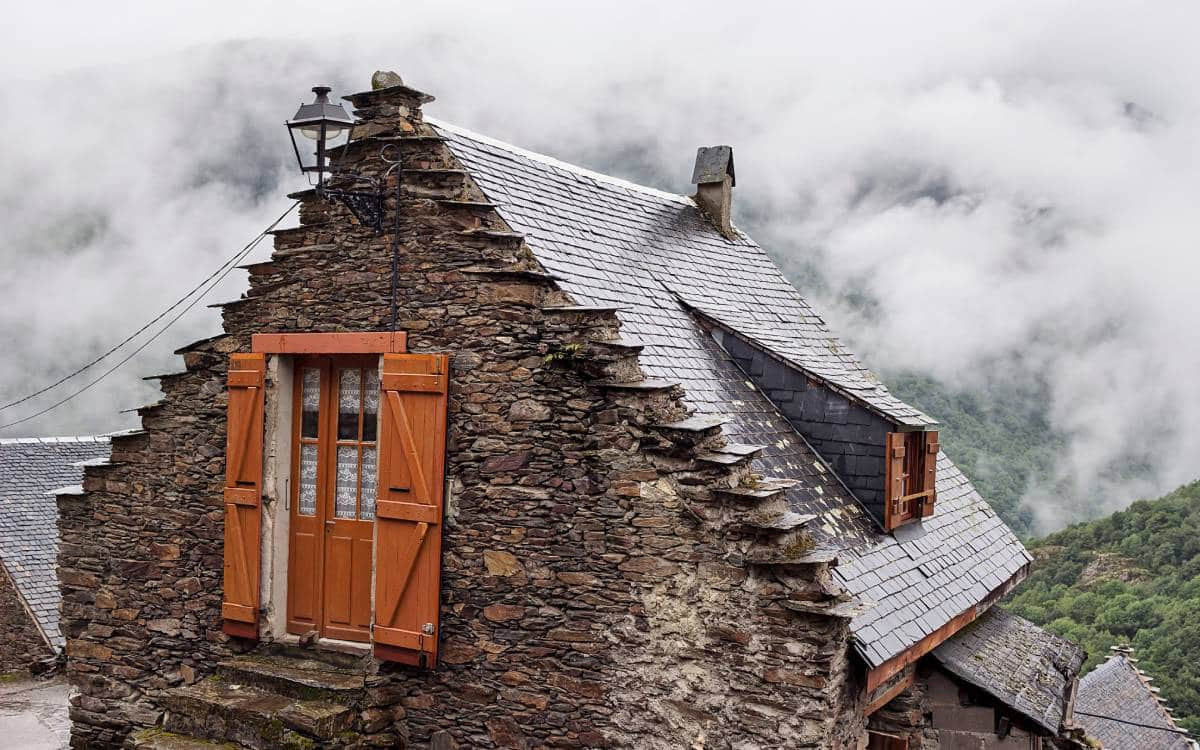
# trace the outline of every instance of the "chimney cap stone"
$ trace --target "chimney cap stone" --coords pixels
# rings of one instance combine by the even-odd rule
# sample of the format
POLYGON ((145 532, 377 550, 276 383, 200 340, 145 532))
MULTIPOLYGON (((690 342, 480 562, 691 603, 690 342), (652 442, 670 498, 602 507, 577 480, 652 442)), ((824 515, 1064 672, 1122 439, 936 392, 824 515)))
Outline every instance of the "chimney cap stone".
POLYGON ((698 148, 694 171, 691 182, 697 185, 722 182, 728 176, 731 182, 731 186, 736 186, 732 146, 725 145, 698 148))

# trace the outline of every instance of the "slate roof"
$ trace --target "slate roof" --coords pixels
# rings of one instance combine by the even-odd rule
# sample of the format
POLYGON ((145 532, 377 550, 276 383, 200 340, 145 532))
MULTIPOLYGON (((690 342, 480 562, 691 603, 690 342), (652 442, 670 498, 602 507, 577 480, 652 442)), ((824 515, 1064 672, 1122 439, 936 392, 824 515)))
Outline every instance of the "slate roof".
POLYGON ((898 400, 846 350, 768 256, 743 232, 733 241, 721 236, 690 199, 595 173, 428 118, 510 226, 521 233, 539 261, 580 304, 618 306, 623 336, 645 344, 640 360, 647 377, 682 383, 688 403, 700 414, 728 416, 724 430, 731 441, 766 446, 755 467, 767 476, 802 480, 787 496, 798 512, 819 515, 814 535, 821 544, 840 548, 842 564, 834 570, 850 591, 875 605, 851 622, 856 648, 871 667, 878 666, 983 599, 988 592, 1012 578, 1031 558, 1017 539, 945 456, 939 456, 938 503, 936 515, 894 537, 884 533, 795 429, 700 326, 689 306, 896 422, 917 427, 935 424, 929 417, 898 400))
POLYGON ((1173 721, 1158 702, 1149 684, 1125 654, 1117 653, 1096 667, 1080 681, 1075 707, 1075 720, 1089 736, 1101 742, 1105 750, 1188 750, 1196 746, 1187 736, 1161 730, 1177 728, 1173 721), (1112 721, 1098 716, 1118 718, 1133 724, 1112 721), (1145 728, 1134 724, 1150 725, 1145 728))
POLYGON ((1001 703, 1035 722, 1053 736, 1064 722, 1064 711, 1069 685, 1078 675, 1085 659, 1084 651, 1072 642, 1050 633, 1030 622, 999 608, 993 608, 934 650, 933 655, 949 673, 991 695, 1001 703))
POLYGON ((72 437, 0 439, 0 560, 26 605, 34 615, 39 627, 53 647, 61 648, 64 642, 59 626, 60 593, 56 571, 58 539, 55 491, 82 482, 83 467, 79 463, 108 458, 110 450, 108 437, 72 437))

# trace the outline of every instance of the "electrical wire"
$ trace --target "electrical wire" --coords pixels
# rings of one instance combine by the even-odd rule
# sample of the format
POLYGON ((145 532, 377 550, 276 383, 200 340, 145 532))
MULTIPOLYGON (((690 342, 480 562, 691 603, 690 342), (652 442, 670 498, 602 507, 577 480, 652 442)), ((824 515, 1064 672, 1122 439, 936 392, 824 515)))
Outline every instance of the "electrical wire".
POLYGON ((0 411, 25 402, 62 384, 86 371, 132 341, 190 298, 196 297, 161 328, 129 354, 99 376, 82 387, 56 402, 26 417, 0 425, 0 430, 30 421, 59 407, 85 392, 103 380, 142 351, 167 331, 170 327, 187 313, 235 268, 237 263, 244 258, 285 218, 300 204, 296 201, 265 229, 184 296, 120 343, 95 359, 55 382, 22 398, 1 406, 0 411))
POLYGON ((1151 729, 1183 735, 1189 735, 1189 731, 1181 729, 1165 727, 1140 723, 1108 716, 1089 713, 1075 710, 1073 715, 1083 716, 1107 720, 1138 727, 1151 729))

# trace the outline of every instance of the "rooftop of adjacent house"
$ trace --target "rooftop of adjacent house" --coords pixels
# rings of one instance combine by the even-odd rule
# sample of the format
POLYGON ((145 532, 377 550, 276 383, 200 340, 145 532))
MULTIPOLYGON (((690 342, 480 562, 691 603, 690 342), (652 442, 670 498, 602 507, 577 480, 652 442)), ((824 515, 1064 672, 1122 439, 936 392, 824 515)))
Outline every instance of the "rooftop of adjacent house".
POLYGON ((1085 659, 1084 651, 1072 642, 1050 633, 1030 622, 998 608, 993 608, 933 651, 933 656, 949 673, 991 695, 1001 703, 1028 718, 1051 734, 1057 734, 1063 722, 1069 684, 1077 677, 1085 659))
POLYGON ((0 561, 23 601, 33 615, 39 628, 54 648, 63 647, 63 637, 59 629, 60 592, 56 573, 58 541, 56 491, 81 483, 85 463, 109 458, 109 437, 99 436, 0 439, 0 503, 4 509, 0 516, 0 561))
POLYGON ((1089 736, 1099 741, 1106 750, 1189 750, 1197 745, 1180 731, 1157 697, 1156 691, 1127 654, 1118 652, 1089 672, 1080 682, 1075 707, 1076 723, 1082 726, 1089 736))
POLYGON ((701 317, 716 323, 895 423, 917 429, 935 424, 929 417, 900 401, 846 350, 765 252, 741 231, 732 241, 721 235, 688 197, 667 193, 582 169, 430 119, 509 226, 523 233, 533 254, 580 304, 619 306, 623 336, 646 345, 640 359, 647 377, 678 382, 685 388, 687 401, 700 414, 726 416, 725 432, 732 441, 766 446, 756 466, 764 475, 802 480, 787 494, 796 511, 819 515, 814 534, 819 544, 839 548, 841 564, 834 570, 849 591, 870 606, 851 622, 856 648, 870 666, 880 666, 1008 583, 1031 559, 1024 547, 944 454, 938 457, 938 506, 933 516, 886 535, 764 393, 760 392, 701 324, 701 317))

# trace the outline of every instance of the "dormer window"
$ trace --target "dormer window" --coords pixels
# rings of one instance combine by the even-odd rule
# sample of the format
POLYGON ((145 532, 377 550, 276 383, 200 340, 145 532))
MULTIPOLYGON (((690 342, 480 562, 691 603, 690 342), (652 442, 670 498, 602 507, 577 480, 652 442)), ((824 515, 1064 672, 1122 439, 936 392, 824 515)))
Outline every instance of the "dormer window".
POLYGON ((933 514, 936 497, 936 468, 939 445, 937 431, 889 432, 886 438, 886 487, 884 513, 884 526, 888 530, 933 514))

